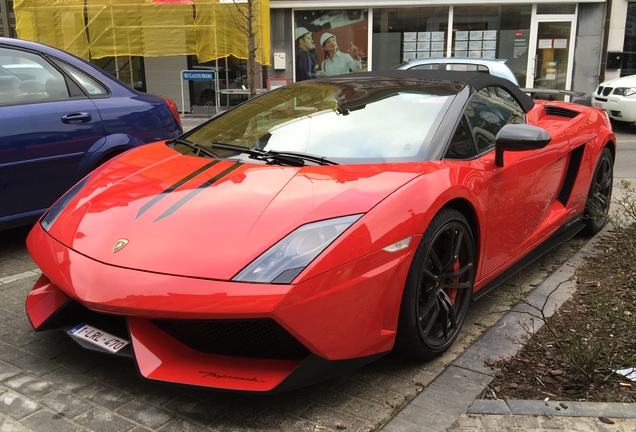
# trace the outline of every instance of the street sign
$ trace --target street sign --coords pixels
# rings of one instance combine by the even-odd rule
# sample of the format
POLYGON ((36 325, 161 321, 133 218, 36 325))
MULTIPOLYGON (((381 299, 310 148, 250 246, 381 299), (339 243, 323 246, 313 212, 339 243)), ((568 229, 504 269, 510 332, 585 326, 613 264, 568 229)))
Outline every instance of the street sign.
POLYGON ((209 81, 214 79, 214 72, 196 71, 182 71, 182 80, 186 80, 209 81))

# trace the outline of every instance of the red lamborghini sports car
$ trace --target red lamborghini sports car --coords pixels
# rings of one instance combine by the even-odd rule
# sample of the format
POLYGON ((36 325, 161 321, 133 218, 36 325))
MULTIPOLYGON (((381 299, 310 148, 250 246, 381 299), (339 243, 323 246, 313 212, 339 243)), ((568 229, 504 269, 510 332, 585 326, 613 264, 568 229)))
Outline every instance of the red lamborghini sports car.
POLYGON ((556 101, 534 101, 509 81, 488 74, 426 71, 390 71, 352 74, 303 82, 276 89, 223 113, 178 138, 130 150, 98 168, 69 190, 41 219, 27 238, 29 251, 43 273, 26 300, 26 311, 35 330, 61 329, 85 348, 132 358, 141 375, 149 379, 235 391, 273 393, 320 381, 371 361, 393 350, 416 359, 431 359, 454 343, 472 301, 550 248, 582 231, 593 235, 603 227, 610 204, 616 141, 606 114, 599 109, 556 101))

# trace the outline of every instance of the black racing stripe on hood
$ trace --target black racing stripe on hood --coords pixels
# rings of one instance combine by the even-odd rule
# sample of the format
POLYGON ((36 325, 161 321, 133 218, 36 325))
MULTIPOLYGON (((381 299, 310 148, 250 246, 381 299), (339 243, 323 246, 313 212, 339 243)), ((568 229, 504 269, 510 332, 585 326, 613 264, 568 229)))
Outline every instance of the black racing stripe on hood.
POLYGON ((186 203, 208 187, 212 185, 233 171, 237 169, 244 164, 241 162, 237 162, 231 166, 223 171, 193 190, 158 217, 154 222, 156 222, 172 214, 186 203))
POLYGON ((198 169, 182 179, 172 185, 159 194, 154 197, 140 209, 135 219, 139 218, 143 214, 163 198, 184 184, 208 169, 213 166, 220 162, 220 160, 216 160, 209 163, 198 169))

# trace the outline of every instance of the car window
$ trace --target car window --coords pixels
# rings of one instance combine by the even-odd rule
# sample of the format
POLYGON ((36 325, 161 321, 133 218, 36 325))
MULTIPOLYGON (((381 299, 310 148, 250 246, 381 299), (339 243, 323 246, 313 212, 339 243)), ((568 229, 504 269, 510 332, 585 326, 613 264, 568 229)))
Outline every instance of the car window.
POLYGON ((450 159, 469 159, 476 156, 476 151, 470 126, 465 115, 463 115, 457 128, 452 138, 448 149, 445 158, 450 159))
POLYGON ((420 160, 426 152, 437 127, 442 120, 459 87, 428 83, 403 89, 403 85, 363 85, 352 83, 322 85, 308 82, 284 87, 260 96, 251 103, 229 111, 187 137, 191 141, 207 147, 212 141, 269 151, 310 153, 343 163, 395 162, 420 160))
POLYGON ((514 98, 507 91, 502 88, 493 86, 484 89, 474 94, 467 106, 465 113, 466 118, 470 127, 472 136, 476 145, 478 155, 494 149, 495 143, 495 138, 497 134, 503 126, 509 123, 525 123, 525 113, 514 98))
POLYGON ((450 63, 446 65, 446 70, 461 71, 473 71, 486 73, 490 72, 487 66, 474 64, 458 63, 450 63))
POLYGON ((425 64, 417 65, 409 69, 416 70, 439 70, 441 64, 437 63, 431 63, 429 64, 425 64))
POLYGON ((108 95, 108 90, 96 80, 89 76, 83 72, 69 65, 65 64, 59 65, 69 74, 74 78, 76 82, 80 85, 87 94, 93 96, 104 96, 108 95))
POLYGON ((54 67, 43 58, 36 54, 8 48, 0 48, 0 104, 17 104, 33 102, 42 102, 69 98, 69 93, 63 75, 54 67))

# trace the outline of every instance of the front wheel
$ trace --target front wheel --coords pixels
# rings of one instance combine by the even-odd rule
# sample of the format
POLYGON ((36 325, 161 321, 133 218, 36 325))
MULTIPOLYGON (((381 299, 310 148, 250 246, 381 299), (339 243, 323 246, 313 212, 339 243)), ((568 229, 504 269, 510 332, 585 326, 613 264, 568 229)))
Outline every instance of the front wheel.
POLYGON ((613 157, 611 151, 606 147, 602 152, 597 163, 588 194, 584 217, 584 227, 581 233, 591 236, 596 234, 608 223, 608 217, 611 201, 613 182, 613 157))
POLYGON ((475 248, 473 234, 465 217, 456 210, 448 208, 442 210, 434 217, 426 231, 416 252, 408 275, 401 304, 395 347, 396 352, 417 359, 431 359, 446 350, 456 339, 465 319, 473 291, 475 272, 475 248))

